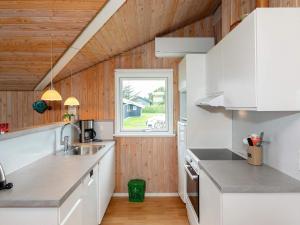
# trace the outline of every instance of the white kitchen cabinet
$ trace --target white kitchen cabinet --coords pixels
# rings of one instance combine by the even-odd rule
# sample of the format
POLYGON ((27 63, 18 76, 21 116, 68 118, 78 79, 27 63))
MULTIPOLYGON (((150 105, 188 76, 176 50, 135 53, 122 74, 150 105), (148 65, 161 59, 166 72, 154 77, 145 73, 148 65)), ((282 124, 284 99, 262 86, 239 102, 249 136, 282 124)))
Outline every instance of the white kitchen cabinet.
POLYGON ((206 58, 206 75, 207 73, 206 82, 206 92, 207 96, 210 96, 222 93, 224 92, 224 86, 223 88, 224 83, 223 78, 222 55, 222 42, 216 46, 214 47, 207 53, 206 58))
POLYGON ((200 173, 200 225, 254 225, 264 225, 268 224, 277 225, 281 225, 285 224, 292 225, 298 225, 300 220, 299 208, 300 194, 298 193, 221 193, 220 191, 214 183, 205 172, 201 170, 200 173))
POLYGON ((300 8, 263 8, 257 9, 248 16, 217 45, 221 45, 223 73, 224 79, 224 104, 227 109, 239 110, 240 109, 262 111, 300 111, 300 66, 299 62, 300 54, 300 30, 295 28, 300 26, 300 8))
POLYGON ((186 142, 187 148, 231 148, 232 113, 221 108, 212 108, 208 110, 197 106, 196 103, 199 99, 206 96, 206 54, 192 54, 190 55, 186 55, 181 64, 181 65, 185 65, 186 77, 186 117, 187 121, 186 132, 186 142))
POLYGON ((255 76, 255 62, 256 58, 255 53, 256 46, 255 45, 256 40, 255 37, 255 14, 250 14, 241 24, 224 38, 222 45, 222 57, 223 69, 225 84, 224 86, 225 90, 224 103, 226 108, 256 108, 255 76))
POLYGON ((202 171, 200 173, 200 225, 221 225, 221 194, 219 190, 206 174, 202 171))
POLYGON ((82 225, 83 223, 83 212, 84 208, 83 207, 83 198, 82 198, 84 193, 83 184, 81 183, 65 201, 59 209, 59 214, 58 212, 59 218, 59 225, 82 225))
POLYGON ((82 210, 83 210, 82 205, 82 201, 80 198, 71 209, 67 216, 60 224, 61 225, 83 225, 82 210))
POLYGON ((98 225, 98 180, 98 165, 96 165, 83 180, 83 224, 86 225, 98 225))
POLYGON ((107 208, 111 198, 114 192, 115 186, 115 148, 113 145, 105 154, 101 159, 99 163, 99 216, 98 220, 99 224, 100 224, 107 208))
POLYGON ((185 164, 185 157, 187 148, 186 145, 186 123, 180 122, 178 122, 177 130, 178 130, 177 142, 178 162, 178 193, 183 202, 185 202, 186 184, 186 174, 184 166, 185 164))

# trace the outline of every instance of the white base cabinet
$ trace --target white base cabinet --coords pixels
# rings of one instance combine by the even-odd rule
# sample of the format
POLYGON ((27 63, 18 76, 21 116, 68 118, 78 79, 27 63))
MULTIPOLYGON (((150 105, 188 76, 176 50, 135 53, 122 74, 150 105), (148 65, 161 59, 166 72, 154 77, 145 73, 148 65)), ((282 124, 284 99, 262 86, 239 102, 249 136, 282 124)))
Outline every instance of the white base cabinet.
POLYGON ((299 225, 300 217, 299 209, 300 197, 300 193, 221 193, 211 179, 207 176, 205 172, 200 171, 200 225, 280 225, 299 225))
POLYGON ((59 225, 97 225, 101 222, 115 188, 115 148, 114 145, 104 153, 104 155, 96 166, 92 170, 88 171, 88 174, 83 178, 78 186, 64 202, 59 208, 0 208, 0 225, 59 225))
POLYGON ((99 224, 100 224, 102 220, 114 191, 115 187, 115 147, 113 146, 103 157, 100 161, 99 164, 99 211, 99 216, 98 220, 99 224))

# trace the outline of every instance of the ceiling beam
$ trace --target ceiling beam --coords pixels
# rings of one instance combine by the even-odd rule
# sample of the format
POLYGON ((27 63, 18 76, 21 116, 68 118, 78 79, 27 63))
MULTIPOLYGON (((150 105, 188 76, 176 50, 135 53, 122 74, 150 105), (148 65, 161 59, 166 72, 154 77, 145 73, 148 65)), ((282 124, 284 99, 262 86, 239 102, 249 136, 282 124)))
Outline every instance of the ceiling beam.
POLYGON ((51 72, 53 72, 53 78, 58 75, 61 71, 84 46, 88 42, 103 26, 110 18, 127 0, 109 0, 104 7, 100 10, 96 16, 73 43, 64 54, 57 62, 49 72, 45 76, 42 80, 35 88, 36 91, 44 89, 51 81, 51 72))

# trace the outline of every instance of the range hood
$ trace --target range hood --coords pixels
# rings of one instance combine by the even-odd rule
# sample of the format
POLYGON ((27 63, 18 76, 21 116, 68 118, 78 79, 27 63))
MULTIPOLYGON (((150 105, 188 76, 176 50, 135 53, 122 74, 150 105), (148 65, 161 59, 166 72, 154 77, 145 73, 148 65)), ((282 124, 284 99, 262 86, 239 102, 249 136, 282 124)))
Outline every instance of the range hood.
POLYGON ((224 93, 218 93, 216 94, 210 95, 203 98, 201 98, 196 101, 196 105, 199 106, 203 106, 220 107, 224 107, 224 93))

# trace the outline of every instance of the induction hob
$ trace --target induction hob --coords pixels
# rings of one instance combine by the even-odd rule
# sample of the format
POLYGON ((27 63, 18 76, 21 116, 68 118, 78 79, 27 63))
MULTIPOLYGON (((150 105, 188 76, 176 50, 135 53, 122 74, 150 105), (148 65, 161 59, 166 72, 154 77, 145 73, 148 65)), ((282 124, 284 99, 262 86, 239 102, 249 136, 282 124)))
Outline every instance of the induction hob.
POLYGON ((190 150, 198 159, 203 160, 246 160, 237 154, 227 149, 190 149, 190 150))

